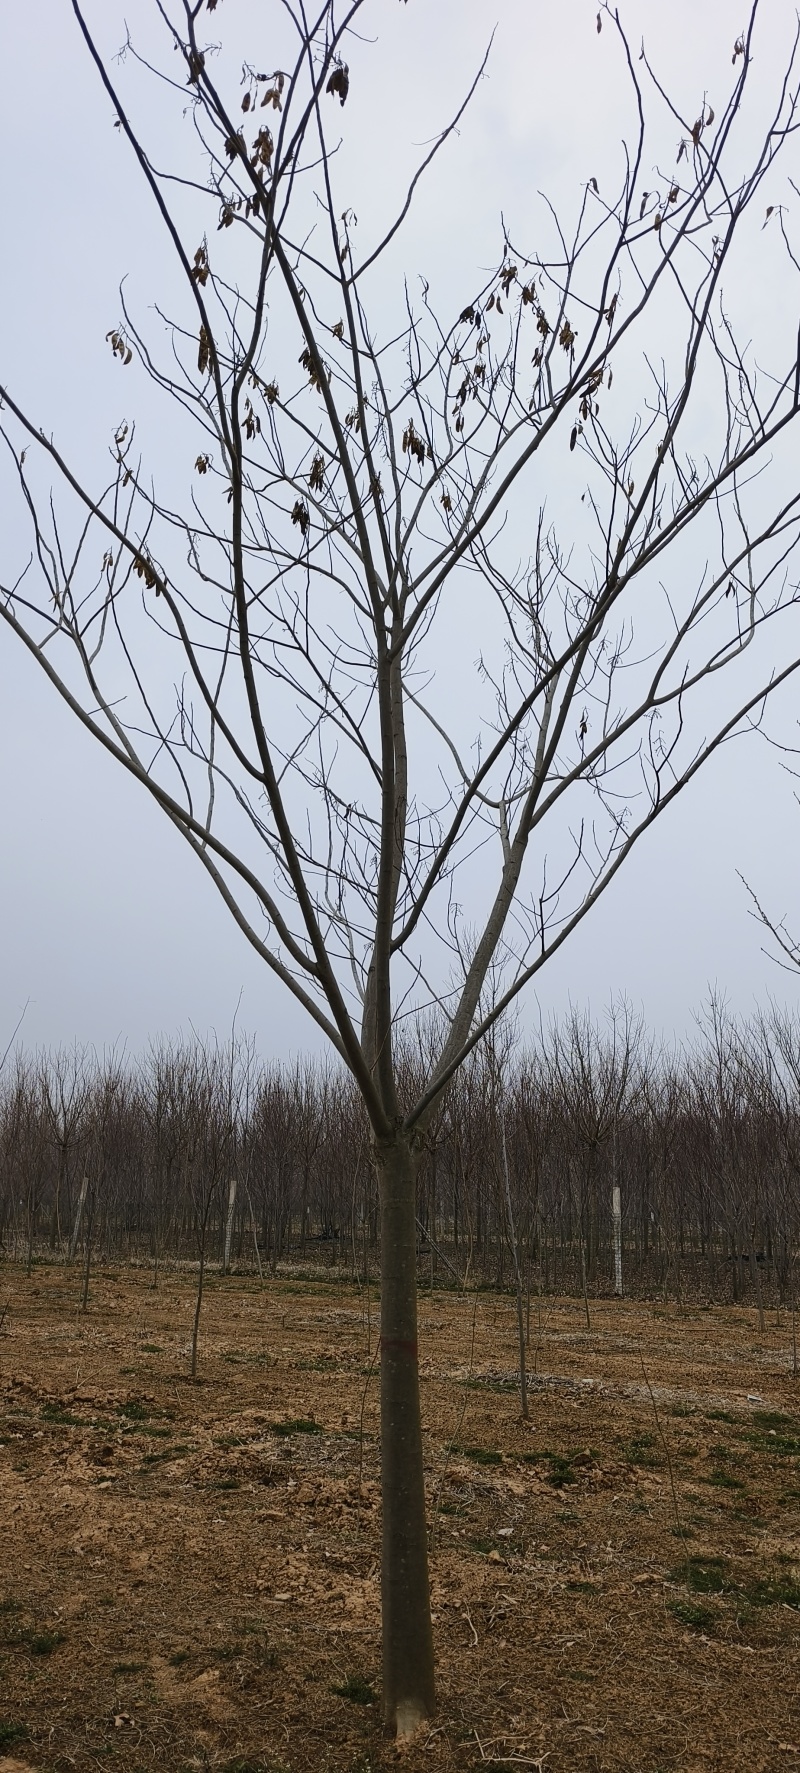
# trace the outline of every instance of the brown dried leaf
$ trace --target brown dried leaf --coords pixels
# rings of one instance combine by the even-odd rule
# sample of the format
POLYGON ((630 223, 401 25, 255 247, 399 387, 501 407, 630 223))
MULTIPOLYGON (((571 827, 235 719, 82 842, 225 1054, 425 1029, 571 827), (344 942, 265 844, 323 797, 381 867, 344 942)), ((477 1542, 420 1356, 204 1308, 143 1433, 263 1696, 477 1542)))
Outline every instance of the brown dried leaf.
POLYGON ((349 90, 349 73, 348 64, 340 63, 335 68, 328 81, 326 88, 327 92, 339 97, 341 105, 345 104, 349 90))

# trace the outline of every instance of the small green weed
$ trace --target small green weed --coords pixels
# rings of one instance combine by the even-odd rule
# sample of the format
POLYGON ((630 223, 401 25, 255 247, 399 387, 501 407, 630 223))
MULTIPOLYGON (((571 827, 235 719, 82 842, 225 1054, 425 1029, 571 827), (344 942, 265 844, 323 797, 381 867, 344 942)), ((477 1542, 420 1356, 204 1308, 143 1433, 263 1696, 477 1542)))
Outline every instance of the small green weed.
POLYGON ((726 1568, 725 1561, 722 1557, 697 1554, 688 1556, 685 1563, 671 1573, 671 1580, 685 1580, 687 1586, 693 1593, 720 1594, 726 1591, 730 1586, 725 1573, 726 1568))
POLYGON ((728 1470, 716 1468, 707 1476, 702 1476, 701 1481, 712 1486, 733 1491, 743 1491, 746 1486, 741 1480, 733 1476, 728 1470))
POLYGON ((371 1705, 376 1702, 376 1694, 364 1677, 358 1674, 348 1676, 343 1685, 333 1686, 332 1690, 336 1695, 356 1704, 371 1705))
POLYGON ((743 1591, 745 1599, 750 1606, 755 1607, 787 1606, 796 1609, 800 1609, 800 1584, 788 1575, 776 1574, 775 1576, 758 1580, 743 1591))
POLYGON ((229 1364, 237 1364, 270 1367, 275 1364, 275 1357, 263 1352, 252 1352, 224 1351, 220 1357, 229 1364))
POLYGON ((772 1430, 793 1429, 796 1425, 793 1418, 779 1411, 762 1411, 758 1410, 752 1412, 752 1421, 755 1426, 767 1431, 772 1430))
POLYGON ((64 1634, 58 1631, 31 1634, 28 1638, 28 1644, 32 1654, 39 1656, 49 1656, 64 1640, 64 1634))
POLYGON ((558 1488, 578 1482, 572 1463, 574 1456, 545 1451, 539 1455, 526 1456, 538 1461, 544 1460, 548 1463, 549 1469, 546 1474, 546 1482, 558 1488))
POLYGON ((76 1416, 55 1404, 44 1404, 40 1413, 42 1420, 54 1425, 86 1428, 93 1425, 87 1420, 76 1416))
POLYGON ((140 1353, 151 1354, 159 1354, 164 1352, 163 1348, 159 1345, 151 1343, 142 1343, 140 1349, 140 1353))
POLYGON ((629 1463, 642 1468, 652 1468, 659 1467, 663 1462, 660 1452, 655 1451, 657 1445, 656 1438, 653 1434, 643 1432, 624 1444, 624 1453, 629 1463))
POLYGON ((707 1632, 713 1629, 716 1622, 716 1615, 713 1610, 699 1603, 670 1600, 668 1606, 670 1611, 679 1622, 693 1629, 707 1632))
POLYGON ((779 1433, 773 1428, 746 1434, 746 1441, 758 1452, 777 1458, 796 1457, 800 1452, 800 1441, 797 1437, 779 1433))
POLYGON ((322 1432, 321 1425, 312 1419, 304 1418, 298 1418, 271 1424, 271 1432, 280 1437, 286 1437, 297 1434, 318 1434, 322 1432))
POLYGON ((124 1676, 136 1674, 140 1672, 145 1668, 145 1664, 141 1662, 123 1662, 113 1666, 111 1672, 113 1676, 124 1676))
POLYGON ((0 1749, 14 1742, 26 1739, 29 1733, 25 1725, 0 1719, 0 1749))
POLYGON ((477 1464, 486 1466, 502 1464, 503 1456, 499 1450, 470 1446, 461 1446, 453 1445, 450 1450, 455 1457, 467 1458, 477 1464))
POLYGON ((176 1443, 168 1448, 164 1448, 143 1453, 142 1458, 142 1469, 166 1461, 172 1462, 184 1458, 194 1450, 190 1444, 176 1443))

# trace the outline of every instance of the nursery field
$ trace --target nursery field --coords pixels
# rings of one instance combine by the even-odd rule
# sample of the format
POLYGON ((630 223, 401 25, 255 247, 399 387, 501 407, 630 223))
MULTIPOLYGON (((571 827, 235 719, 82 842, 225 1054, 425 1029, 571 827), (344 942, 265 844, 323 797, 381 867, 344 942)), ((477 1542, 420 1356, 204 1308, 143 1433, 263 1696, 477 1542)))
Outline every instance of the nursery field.
MULTIPOLYGON (((380 1732, 380 1667, 377 1307, 375 1292, 331 1279, 211 1277, 203 1303, 197 1381, 189 1376, 194 1277, 165 1272, 156 1291, 145 1269, 98 1270, 82 1314, 79 1274, 60 1266, 3 1266, 0 1283, 0 1772, 215 1768, 226 1773, 377 1773, 401 1758, 380 1732)), ((772 1314, 759 1334, 756 1312, 598 1301, 587 1324, 582 1300, 534 1300, 530 1328, 530 1422, 522 1422, 516 1387, 516 1320, 510 1296, 423 1292, 420 1337, 439 1701, 437 1720, 401 1755, 409 1771, 508 1766, 561 1773, 766 1773, 800 1767, 800 1381, 792 1375, 790 1320, 772 1314)))

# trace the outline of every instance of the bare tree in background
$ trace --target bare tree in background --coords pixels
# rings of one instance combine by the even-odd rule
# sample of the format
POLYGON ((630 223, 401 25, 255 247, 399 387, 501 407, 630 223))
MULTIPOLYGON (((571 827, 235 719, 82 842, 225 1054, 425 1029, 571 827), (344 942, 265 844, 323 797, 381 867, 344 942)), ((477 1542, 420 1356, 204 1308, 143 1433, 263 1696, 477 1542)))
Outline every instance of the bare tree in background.
POLYGON ((58 1152, 58 1172, 51 1213, 50 1249, 62 1244, 62 1210, 69 1214, 70 1192, 70 1161, 79 1145, 90 1099, 91 1089, 85 1052, 75 1046, 69 1050, 59 1050, 49 1062, 41 1061, 41 1085, 45 1111, 50 1137, 58 1152))
POLYGON ((118 425, 106 479, 89 479, 26 403, 24 368, 2 386, 4 440, 32 542, 6 536, 1 616, 82 723, 156 801, 189 845, 257 954, 326 1034, 356 1080, 369 1121, 381 1203, 384 1710, 387 1730, 406 1736, 435 1709, 417 1354, 415 1174, 424 1131, 461 1062, 592 908, 642 835, 722 742, 761 715, 764 697, 798 667, 800 634, 789 568, 799 538, 800 498, 787 449, 798 410, 797 322, 748 302, 747 255, 774 284, 795 274, 789 170, 798 118, 796 39, 758 141, 747 102, 759 3, 740 38, 722 48, 730 96, 682 115, 605 5, 596 22, 616 35, 630 81, 632 130, 615 189, 600 188, 591 166, 569 219, 540 205, 534 246, 503 235, 493 273, 439 314, 427 283, 407 284, 401 231, 422 176, 453 133, 468 100, 433 143, 380 237, 360 237, 339 147, 352 82, 368 78, 374 0, 323 0, 313 17, 298 0, 264 9, 285 65, 270 73, 236 65, 205 34, 218 0, 157 0, 165 36, 161 65, 128 41, 124 63, 105 61, 76 0, 72 9, 117 123, 159 213, 184 289, 166 329, 145 337, 126 301, 107 338, 112 374, 133 363, 164 400, 162 458, 139 454, 133 422, 118 425), (157 168, 129 115, 127 82, 154 78, 158 97, 195 131, 196 174, 157 168), (393 1052, 395 1022, 434 1003, 443 1011, 441 1040, 414 1100, 401 1099, 393 1052), (547 498, 568 510, 562 535, 547 512, 547 498))

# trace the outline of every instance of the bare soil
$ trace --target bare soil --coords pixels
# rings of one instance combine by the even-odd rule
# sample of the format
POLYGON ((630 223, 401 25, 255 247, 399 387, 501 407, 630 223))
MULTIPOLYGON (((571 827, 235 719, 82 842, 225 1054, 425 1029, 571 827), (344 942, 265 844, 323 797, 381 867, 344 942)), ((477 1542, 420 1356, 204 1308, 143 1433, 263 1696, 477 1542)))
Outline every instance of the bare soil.
MULTIPOLYGON (((213 1277, 204 1302, 198 1383, 187 1378, 194 1279, 167 1272, 156 1291, 146 1270, 100 1271, 81 1315, 79 1273, 40 1264, 30 1277, 8 1265, 0 1277, 0 1497, 0 1769, 219 1769, 226 1773, 375 1773, 398 1763, 398 1750, 381 1737, 376 1297, 336 1279, 213 1277)), ((555 1773, 766 1773, 800 1766, 800 1385, 792 1375, 790 1322, 773 1314, 763 1335, 749 1309, 680 1309, 611 1300, 592 1306, 590 1330, 579 1300, 534 1301, 531 1326, 531 1421, 524 1425, 515 1390, 515 1302, 506 1296, 422 1294, 421 1353, 439 1689, 439 1717, 402 1756, 409 1771, 506 1765, 555 1773)))

